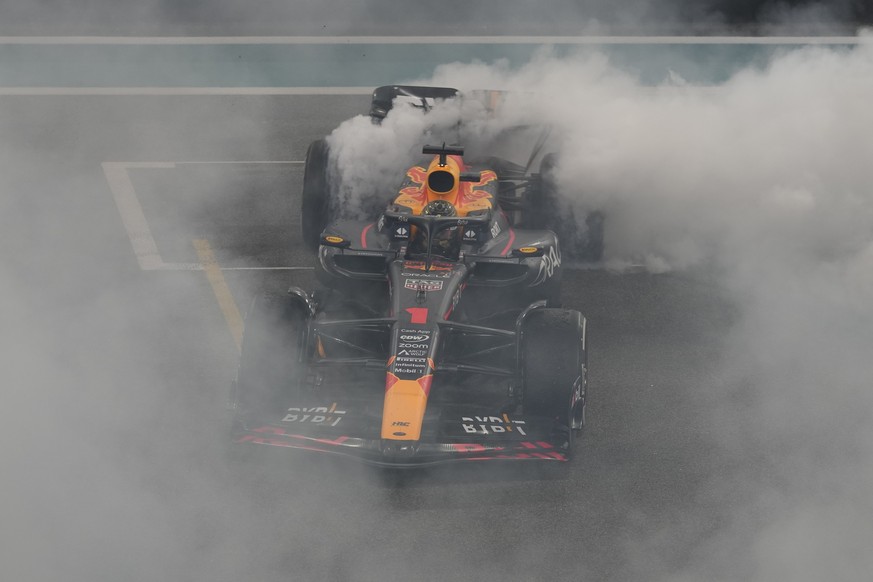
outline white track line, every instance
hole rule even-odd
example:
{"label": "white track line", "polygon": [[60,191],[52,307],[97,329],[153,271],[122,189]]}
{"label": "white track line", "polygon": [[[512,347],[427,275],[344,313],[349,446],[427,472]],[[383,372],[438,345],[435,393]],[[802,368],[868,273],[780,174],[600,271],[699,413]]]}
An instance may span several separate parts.
{"label": "white track line", "polygon": [[[241,36],[189,37],[175,36],[153,37],[93,36],[10,36],[0,37],[0,45],[271,45],[335,45],[370,44],[396,45],[459,44],[488,45],[500,44],[521,45],[544,45],[553,44],[576,45],[780,45],[788,44],[807,45],[850,45],[873,44],[873,34],[863,34],[859,36],[784,36],[762,37],[738,36],[475,36],[471,37],[457,36]],[[369,95],[373,86],[361,87],[38,87],[0,87],[0,96],[153,96],[306,95]]]}
{"label": "white track line", "polygon": [[[161,96],[195,96],[236,95],[251,96],[270,95],[313,96],[348,95],[371,95],[373,87],[350,88],[346,87],[326,87],[288,87],[280,88],[264,87],[260,88],[246,87],[112,87],[87,88],[65,87],[0,87],[0,96]],[[718,90],[718,85],[689,85],[680,87],[643,87],[644,90]],[[176,162],[185,163],[303,163],[298,161],[240,162]]]}
{"label": "white track line", "polygon": [[[221,271],[295,271],[314,270],[314,267],[302,266],[277,266],[275,267],[221,267]],[[172,262],[172,263],[163,262],[159,268],[147,269],[148,270],[173,271],[199,271],[203,270],[203,266],[199,263]]]}
{"label": "white track line", "polygon": [[0,87],[0,96],[214,96],[247,95],[255,96],[272,95],[313,96],[322,95],[370,95],[374,89],[371,85],[366,87]]}
{"label": "white track line", "polygon": [[197,36],[193,37],[175,36],[142,37],[112,36],[10,36],[0,37],[0,44],[21,45],[174,45],[284,45],[407,44],[421,45],[430,44],[563,44],[586,45],[629,44],[733,44],[760,45],[789,44],[856,44],[873,43],[873,35],[857,36],[607,36],[372,36]]}
{"label": "white track line", "polygon": [[111,162],[103,162],[102,167],[131,243],[138,262],[142,270],[155,270],[164,268],[165,264],[159,252],[149,226],[137,197],[128,172],[129,167],[172,168],[174,164],[138,164]]}
{"label": "white track line", "polygon": [[[102,167],[141,270],[198,271],[205,270],[202,263],[166,263],[158,251],[157,245],[138,199],[128,171],[132,168],[141,169],[172,169],[179,165],[213,164],[301,164],[304,161],[186,161],[182,162],[103,162]],[[234,271],[277,270],[312,270],[314,267],[279,266],[277,267],[221,267],[221,270]]]}
{"label": "white track line", "polygon": [[280,165],[285,164],[289,165],[304,164],[306,160],[252,160],[248,161],[244,160],[227,160],[225,161],[178,161],[172,162],[176,165],[231,165],[235,164],[240,165],[250,165],[275,164]]}

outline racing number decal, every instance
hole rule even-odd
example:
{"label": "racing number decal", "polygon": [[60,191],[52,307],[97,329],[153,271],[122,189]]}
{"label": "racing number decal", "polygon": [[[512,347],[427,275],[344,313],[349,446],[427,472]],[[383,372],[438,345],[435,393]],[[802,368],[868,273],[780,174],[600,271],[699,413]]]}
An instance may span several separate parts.
{"label": "racing number decal", "polygon": [[425,324],[427,321],[428,312],[428,308],[408,308],[404,310],[410,314],[410,323],[415,324]]}

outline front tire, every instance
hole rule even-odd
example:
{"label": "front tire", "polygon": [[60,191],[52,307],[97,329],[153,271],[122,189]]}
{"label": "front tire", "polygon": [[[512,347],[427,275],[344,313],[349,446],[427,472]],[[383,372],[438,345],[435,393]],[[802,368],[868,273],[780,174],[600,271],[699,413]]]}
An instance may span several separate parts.
{"label": "front tire", "polygon": [[305,308],[298,297],[291,295],[265,294],[255,298],[246,316],[236,387],[234,407],[238,415],[280,411],[287,400],[299,394],[305,371],[305,347],[308,318]]}
{"label": "front tire", "polygon": [[527,315],[522,327],[522,342],[523,401],[522,406],[526,415],[543,416],[556,419],[558,423],[571,429],[571,433],[580,430],[584,426],[587,385],[587,352],[586,321],[580,312],[574,310],[545,308],[533,311]]}

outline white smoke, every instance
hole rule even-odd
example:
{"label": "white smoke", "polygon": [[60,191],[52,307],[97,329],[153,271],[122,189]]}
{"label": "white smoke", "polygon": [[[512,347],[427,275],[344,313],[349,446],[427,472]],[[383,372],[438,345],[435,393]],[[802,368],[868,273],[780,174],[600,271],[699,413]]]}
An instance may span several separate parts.
{"label": "white smoke", "polygon": [[[599,209],[607,215],[606,265],[618,268],[640,262],[653,271],[679,270],[711,276],[739,310],[713,386],[708,386],[712,431],[736,466],[715,472],[706,502],[730,507],[734,519],[697,548],[686,567],[669,579],[742,579],[856,580],[873,570],[873,559],[866,549],[873,541],[873,512],[873,358],[873,177],[873,45],[864,36],[854,49],[814,47],[780,53],[761,69],[747,68],[717,87],[693,87],[671,77],[658,87],[645,86],[597,53],[557,59],[547,51],[521,69],[478,63],[444,65],[422,83],[470,89],[500,89],[514,91],[496,124],[506,126],[537,119],[554,127],[562,191],[580,211]],[[380,129],[367,125],[368,140],[359,146],[409,157],[425,118],[397,109]],[[350,152],[353,131],[370,122],[362,118],[342,127],[333,136]],[[461,112],[465,124],[482,122]],[[359,177],[365,164],[349,164]],[[479,125],[473,135],[488,133]]]}
{"label": "white smoke", "polygon": [[[2,417],[2,578],[13,580],[155,580],[450,577],[506,579],[505,570],[477,551],[505,542],[526,548],[508,562],[519,576],[534,578],[547,555],[560,580],[580,575],[576,557],[532,541],[507,499],[527,492],[485,485],[384,494],[354,468],[332,481],[286,459],[254,466],[244,478],[223,469],[220,410],[235,364],[234,348],[217,314],[200,273],[140,275],[98,166],[108,151],[118,160],[187,159],[289,159],[288,143],[269,108],[224,100],[66,100],[4,98],[0,150],[0,237],[7,252],[0,266],[4,401]],[[519,71],[502,64],[448,64],[426,81],[469,89],[507,89],[519,92],[490,126],[474,111],[435,110],[427,119],[400,108],[379,128],[358,117],[336,132],[336,155],[359,191],[396,188],[396,166],[416,157],[422,130],[438,116],[462,116],[469,131],[460,142],[496,135],[502,127],[537,119],[553,123],[564,192],[581,208],[607,211],[607,261],[616,267],[641,261],[653,270],[713,270],[741,312],[711,389],[710,424],[725,449],[717,458],[735,461],[715,471],[704,503],[724,506],[730,516],[670,579],[864,580],[873,569],[870,556],[873,471],[871,372],[873,272],[871,197],[871,54],[868,46],[850,52],[811,48],[776,58],[767,70],[743,72],[718,88],[702,90],[678,82],[647,88],[597,53],[561,60],[547,52]],[[88,9],[16,5],[19,20],[4,18],[7,35],[75,30],[72,34],[225,34],[229,26],[192,26],[186,9],[155,0],[142,5],[88,1]],[[274,3],[275,11],[223,6],[228,21],[246,31],[306,34],[295,3]],[[674,2],[639,2],[620,19],[629,28],[650,16],[678,13]],[[409,33],[393,12],[375,14],[364,4],[356,8],[378,33]],[[573,486],[536,485],[547,523]],[[522,14],[485,22],[495,34],[542,12],[532,5]],[[613,25],[598,27],[595,16],[612,13],[616,3],[603,3],[579,29],[609,32]],[[397,526],[421,520],[420,538],[397,542]],[[349,18],[329,15],[327,34],[354,32]],[[657,548],[658,540],[633,539],[637,548]],[[483,508],[501,519],[490,523]]]}
{"label": "white smoke", "polygon": [[399,107],[391,111],[382,123],[374,125],[369,116],[359,115],[344,122],[327,138],[330,148],[333,183],[338,184],[341,204],[347,214],[361,216],[369,210],[367,203],[375,197],[384,202],[396,196],[402,177],[397,168],[408,167],[421,155],[421,148],[428,140],[440,143],[448,137],[441,132],[437,135],[429,135],[429,128],[455,126],[459,115],[458,109],[449,105],[435,108],[424,116],[422,110],[410,103],[408,107]]}

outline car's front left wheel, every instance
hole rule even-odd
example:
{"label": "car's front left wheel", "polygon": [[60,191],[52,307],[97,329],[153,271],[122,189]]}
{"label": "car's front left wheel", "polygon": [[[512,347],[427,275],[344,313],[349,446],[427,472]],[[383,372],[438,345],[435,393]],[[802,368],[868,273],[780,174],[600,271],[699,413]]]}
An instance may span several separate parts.
{"label": "car's front left wheel", "polygon": [[526,415],[546,417],[556,420],[559,425],[568,429],[569,438],[584,426],[587,391],[587,327],[585,317],[577,310],[544,308],[535,310],[528,314],[522,325],[521,349],[523,386],[523,410]]}

